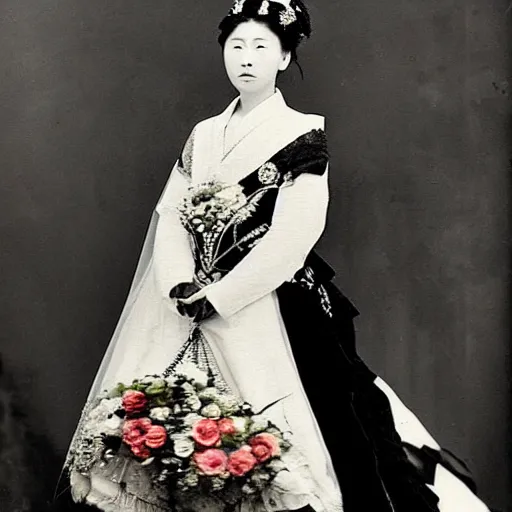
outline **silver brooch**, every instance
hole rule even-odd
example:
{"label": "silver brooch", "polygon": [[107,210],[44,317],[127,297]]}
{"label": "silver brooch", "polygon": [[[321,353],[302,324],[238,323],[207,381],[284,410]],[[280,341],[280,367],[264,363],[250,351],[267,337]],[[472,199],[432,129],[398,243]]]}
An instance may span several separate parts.
{"label": "silver brooch", "polygon": [[260,182],[264,185],[268,185],[273,184],[277,182],[278,175],[279,173],[278,169],[275,164],[271,163],[272,162],[267,162],[260,167],[258,171],[258,177]]}
{"label": "silver brooch", "polygon": [[235,0],[234,4],[231,10],[232,14],[239,14],[242,12],[245,0]]}
{"label": "silver brooch", "polygon": [[297,18],[296,14],[294,10],[291,6],[287,6],[285,11],[281,12],[280,15],[280,24],[284,26],[288,26],[289,25],[297,20]]}
{"label": "silver brooch", "polygon": [[259,8],[258,14],[264,16],[269,14],[269,2],[268,0],[264,0],[261,5],[260,10]]}

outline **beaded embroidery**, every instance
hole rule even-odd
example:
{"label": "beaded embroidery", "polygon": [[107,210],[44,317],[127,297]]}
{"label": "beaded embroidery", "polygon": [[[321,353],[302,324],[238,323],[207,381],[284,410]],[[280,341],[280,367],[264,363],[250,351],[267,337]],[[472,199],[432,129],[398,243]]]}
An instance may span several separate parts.
{"label": "beaded embroidery", "polygon": [[333,318],[332,309],[332,305],[327,291],[321,283],[318,283],[314,272],[311,267],[306,267],[298,272],[291,281],[293,283],[299,284],[308,290],[316,292],[318,294],[321,306],[324,312],[329,318]]}
{"label": "beaded embroidery", "polygon": [[265,185],[268,185],[276,183],[278,179],[279,173],[278,169],[277,169],[276,165],[271,162],[267,162],[260,167],[258,171],[258,177],[261,183]]}

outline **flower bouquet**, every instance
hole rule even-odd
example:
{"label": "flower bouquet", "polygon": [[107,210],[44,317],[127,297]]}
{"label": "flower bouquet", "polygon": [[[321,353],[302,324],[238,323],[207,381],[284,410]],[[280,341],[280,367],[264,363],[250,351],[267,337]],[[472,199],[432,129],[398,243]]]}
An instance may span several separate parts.
{"label": "flower bouquet", "polygon": [[[226,224],[232,220],[235,215],[242,213],[242,209],[248,205],[247,198],[243,191],[243,187],[237,184],[232,185],[216,180],[211,180],[192,187],[191,187],[178,206],[181,221],[185,224],[190,224],[195,232],[200,233],[204,233],[214,231],[222,231]],[[240,217],[239,221],[246,217]]]}
{"label": "flower bouquet", "polygon": [[[243,187],[239,184],[230,184],[213,179],[189,188],[188,192],[182,199],[177,207],[180,220],[191,236],[194,245],[197,251],[198,259],[201,263],[201,268],[195,277],[203,284],[207,284],[220,278],[221,274],[215,271],[216,264],[226,253],[219,254],[221,243],[226,232],[231,228],[236,232],[238,226],[250,217],[254,212],[261,192],[246,196]],[[261,228],[255,233],[248,238],[253,238],[260,234]],[[248,241],[239,239],[238,244]],[[229,251],[230,247],[224,247],[224,251]]]}
{"label": "flower bouquet", "polygon": [[[280,471],[286,469],[281,457],[291,446],[284,433],[260,414],[255,413],[250,405],[214,386],[212,378],[193,363],[187,362],[178,366],[170,377],[148,376],[129,385],[120,384],[101,399],[97,408],[103,411],[92,435],[99,442],[98,459],[107,462],[122,450],[142,466],[150,467],[154,484],[168,489],[168,495],[178,502],[193,500],[198,497],[215,500],[229,506],[234,506],[245,499],[258,499]],[[91,417],[95,416],[93,408]]]}

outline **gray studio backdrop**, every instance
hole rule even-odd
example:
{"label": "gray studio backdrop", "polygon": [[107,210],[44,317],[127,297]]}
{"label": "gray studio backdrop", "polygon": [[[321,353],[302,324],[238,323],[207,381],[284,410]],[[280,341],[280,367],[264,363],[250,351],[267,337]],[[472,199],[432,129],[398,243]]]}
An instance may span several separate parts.
{"label": "gray studio backdrop", "polygon": [[[484,498],[505,510],[512,505],[509,490],[509,307],[509,211],[510,17],[507,0],[384,0],[310,1],[316,34],[300,55],[306,80],[294,69],[280,85],[292,107],[325,114],[332,156],[330,221],[319,248],[338,271],[336,281],[362,312],[357,322],[360,351],[370,364],[394,387],[442,444],[464,458],[475,473]],[[226,0],[181,1],[87,0],[3,0],[0,6],[0,237],[0,350],[31,422],[60,456],[64,454],[88,390],[123,305],[152,210],[188,132],[197,121],[220,111],[233,96],[216,43],[216,24],[231,4]]]}

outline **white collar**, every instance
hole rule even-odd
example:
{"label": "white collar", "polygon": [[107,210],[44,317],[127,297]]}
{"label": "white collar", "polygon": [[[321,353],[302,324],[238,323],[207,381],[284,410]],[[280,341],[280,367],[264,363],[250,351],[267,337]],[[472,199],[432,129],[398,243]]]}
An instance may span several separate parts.
{"label": "white collar", "polygon": [[[262,102],[252,110],[242,119],[238,128],[238,133],[233,145],[221,159],[223,161],[239,143],[252,131],[270,118],[280,114],[287,106],[283,96],[280,90],[276,88],[276,90],[274,94]],[[217,131],[219,138],[218,142],[222,149],[220,150],[223,154],[224,143],[224,133],[226,126],[234,112],[240,100],[240,96],[237,96],[217,118]]]}
{"label": "white collar", "polygon": [[[251,110],[242,120],[240,124],[241,126],[258,124],[262,121],[275,114],[280,109],[287,106],[284,98],[280,90],[276,88],[275,93]],[[240,95],[232,101],[220,116],[225,127],[240,102]]]}

